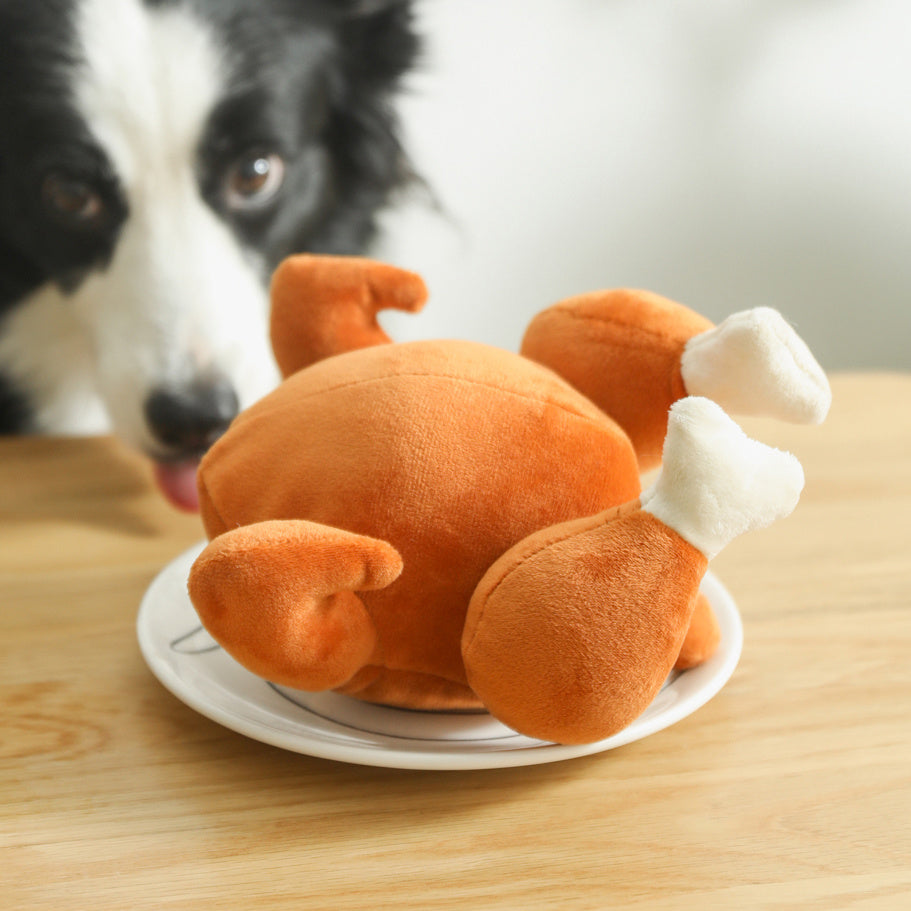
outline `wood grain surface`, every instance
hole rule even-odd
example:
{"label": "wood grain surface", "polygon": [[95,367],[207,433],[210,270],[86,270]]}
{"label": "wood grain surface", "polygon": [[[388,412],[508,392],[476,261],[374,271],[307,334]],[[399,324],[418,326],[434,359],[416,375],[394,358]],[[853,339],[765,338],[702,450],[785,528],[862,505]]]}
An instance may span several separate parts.
{"label": "wood grain surface", "polygon": [[135,640],[135,618],[141,595],[161,567],[201,535],[197,518],[174,513],[151,489],[149,468],[111,439],[26,439],[0,442],[0,909],[292,908],[296,909],[687,908],[904,909],[911,902],[911,375],[844,375],[833,378],[835,405],[824,427],[794,428],[762,421],[744,422],[751,433],[800,455],[809,481],[793,517],[735,542],[712,566],[736,598],[746,628],[743,658],[730,683],[707,706],[666,731],[614,751],[549,765],[475,772],[415,772],[354,766],[293,754],[241,737],[201,717],[169,694],[145,667]]}

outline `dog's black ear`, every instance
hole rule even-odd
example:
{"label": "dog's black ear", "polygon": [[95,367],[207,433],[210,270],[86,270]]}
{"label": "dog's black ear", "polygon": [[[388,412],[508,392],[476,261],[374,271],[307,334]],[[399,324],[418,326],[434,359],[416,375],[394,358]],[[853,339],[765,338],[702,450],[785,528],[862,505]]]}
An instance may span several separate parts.
{"label": "dog's black ear", "polygon": [[411,5],[410,0],[343,0],[339,5],[344,11],[346,15],[354,18],[373,15],[377,13],[381,13],[393,7],[403,7]]}
{"label": "dog's black ear", "polygon": [[404,77],[415,68],[421,51],[421,44],[413,23],[413,3],[408,0],[323,0],[328,22],[335,31],[336,51],[331,60],[328,101],[328,119],[325,134],[335,166],[339,211],[348,213],[346,242],[321,247],[326,252],[361,252],[376,229],[373,213],[388,202],[391,194],[400,188],[420,186],[420,182],[400,142],[400,127],[394,98]]}
{"label": "dog's black ear", "polygon": [[374,88],[393,88],[399,77],[415,66],[422,46],[414,30],[413,3],[408,0],[342,0],[335,9],[343,16],[339,26],[343,54],[347,58],[349,75],[363,85],[369,84]]}
{"label": "dog's black ear", "polygon": [[[414,0],[318,0],[316,7],[328,21],[337,23],[346,21],[354,23],[360,20],[368,20],[389,13],[395,14],[410,13],[414,5]],[[284,0],[292,6],[301,0]]]}

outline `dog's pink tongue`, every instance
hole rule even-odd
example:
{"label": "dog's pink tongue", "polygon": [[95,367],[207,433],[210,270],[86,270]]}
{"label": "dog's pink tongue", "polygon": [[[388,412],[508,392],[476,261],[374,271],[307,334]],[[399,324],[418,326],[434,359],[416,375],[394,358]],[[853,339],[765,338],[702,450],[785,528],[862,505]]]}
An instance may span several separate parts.
{"label": "dog's pink tongue", "polygon": [[179,463],[156,463],[154,471],[156,481],[167,499],[176,507],[189,512],[198,512],[199,504],[196,477],[198,465],[198,459]]}

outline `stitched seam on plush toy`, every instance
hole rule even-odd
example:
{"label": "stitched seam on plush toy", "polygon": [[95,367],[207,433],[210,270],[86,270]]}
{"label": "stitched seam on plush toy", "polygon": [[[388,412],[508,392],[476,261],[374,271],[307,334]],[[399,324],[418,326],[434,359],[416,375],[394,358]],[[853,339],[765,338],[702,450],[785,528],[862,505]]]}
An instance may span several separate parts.
{"label": "stitched seam on plush toy", "polygon": [[668,340],[677,341],[676,336],[666,332],[661,332],[640,324],[627,323],[611,317],[579,313],[573,310],[569,306],[565,307],[553,307],[552,312],[556,311],[563,315],[579,321],[593,322],[629,331],[640,333],[658,340]]}
{"label": "stitched seam on plush toy", "polygon": [[[210,507],[213,513],[216,515],[222,526],[225,530],[220,534],[223,534],[231,530],[232,526],[229,526],[220,510],[211,503],[211,496],[210,498]],[[233,527],[237,528],[241,527],[240,522],[235,522]]]}
{"label": "stitched seam on plush toy", "polygon": [[[450,677],[439,672],[417,671],[410,667],[406,666],[397,666],[393,664],[381,663],[371,661],[360,670],[368,668],[374,668],[425,677],[432,679],[436,679],[462,687],[471,692],[473,692],[464,677],[460,678]],[[356,692],[361,692],[373,684],[366,685]]]}
{"label": "stitched seam on plush toy", "polygon": [[[441,373],[425,373],[410,372],[406,373],[395,373],[384,376],[345,382],[337,385],[313,391],[294,400],[294,406],[303,401],[330,393],[372,383],[384,382],[396,378],[423,378],[451,380],[489,389],[516,397],[529,402],[552,406],[571,416],[580,418],[596,426],[600,425],[594,418],[570,407],[563,403],[547,398],[534,398],[519,391],[505,389],[494,384],[456,375]],[[570,384],[554,373],[554,375],[580,396],[584,396]],[[593,408],[602,414],[595,404],[591,403]],[[265,413],[254,417],[265,417]]]}
{"label": "stitched seam on plush toy", "polygon": [[235,528],[240,528],[242,523],[236,522],[232,526],[227,523],[221,511],[217,508],[211,495],[212,494],[208,494],[208,507],[218,520],[224,530],[214,537],[219,537]]}

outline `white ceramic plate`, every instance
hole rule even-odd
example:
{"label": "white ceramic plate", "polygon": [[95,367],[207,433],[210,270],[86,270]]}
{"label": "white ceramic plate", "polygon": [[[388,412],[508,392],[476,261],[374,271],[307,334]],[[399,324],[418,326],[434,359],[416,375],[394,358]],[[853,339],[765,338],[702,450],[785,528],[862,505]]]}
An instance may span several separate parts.
{"label": "white ceramic plate", "polygon": [[201,626],[185,588],[189,570],[203,544],[198,545],[173,560],[152,582],[141,603],[137,625],[138,639],[145,661],[164,686],[190,707],[230,729],[260,741],[303,754],[366,765],[415,769],[476,769],[539,764],[601,752],[635,741],[672,725],[701,707],[721,689],[735,669],[742,647],[742,623],[732,597],[711,573],[702,584],[721,625],[722,639],[718,652],[701,667],[672,675],[648,709],[627,728],[612,737],[592,744],[565,746],[527,738],[502,725],[486,713],[439,713],[408,711],[377,706],[332,693],[312,694],[273,685],[247,671],[216,644]]}

